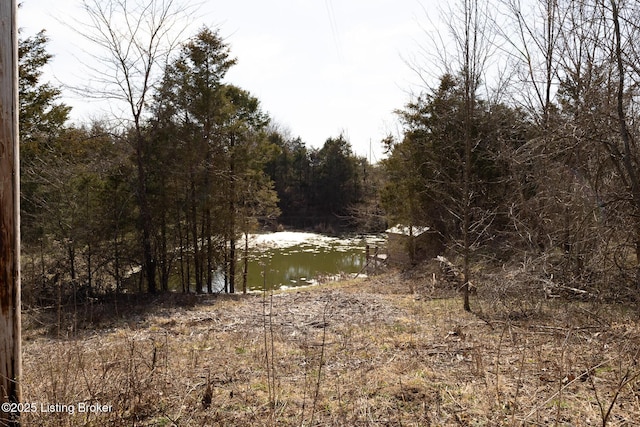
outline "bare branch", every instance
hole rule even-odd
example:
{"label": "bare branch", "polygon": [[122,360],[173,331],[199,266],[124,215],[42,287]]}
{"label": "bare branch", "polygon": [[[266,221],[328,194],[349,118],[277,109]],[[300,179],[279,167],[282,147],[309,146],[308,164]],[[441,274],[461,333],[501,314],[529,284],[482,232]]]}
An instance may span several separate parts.
{"label": "bare branch", "polygon": [[83,0],[82,7],[87,21],[76,21],[71,29],[96,48],[87,53],[89,60],[82,63],[87,72],[89,83],[76,85],[71,87],[74,92],[86,98],[111,100],[129,110],[128,120],[133,121],[137,126],[144,112],[148,96],[165,65],[171,52],[178,43],[189,22],[189,9],[179,6],[175,0],[141,0],[132,2],[124,0]]}

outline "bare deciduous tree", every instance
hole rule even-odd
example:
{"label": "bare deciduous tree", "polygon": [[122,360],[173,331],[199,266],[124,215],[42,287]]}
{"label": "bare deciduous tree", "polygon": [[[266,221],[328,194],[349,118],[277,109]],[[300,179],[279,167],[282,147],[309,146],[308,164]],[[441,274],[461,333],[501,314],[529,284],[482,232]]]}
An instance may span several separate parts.
{"label": "bare deciduous tree", "polygon": [[[633,45],[630,41],[637,37],[640,29],[638,20],[640,16],[633,6],[627,5],[626,10],[629,16],[621,16],[620,5],[625,6],[622,1],[610,0],[610,11],[614,37],[612,49],[617,72],[616,110],[619,127],[620,147],[616,143],[613,147],[619,152],[615,159],[622,164],[620,168],[624,171],[632,205],[631,220],[636,259],[636,285],[640,285],[640,176],[638,159],[634,149],[635,142],[629,126],[627,110],[629,106],[626,100],[628,95],[627,78],[629,73],[638,73],[638,57]],[[626,33],[623,33],[622,25],[626,26]]]}
{"label": "bare deciduous tree", "polygon": [[92,79],[91,87],[81,89],[83,93],[95,97],[115,101],[130,111],[120,118],[132,124],[133,134],[131,138],[135,153],[137,176],[137,197],[139,208],[139,226],[142,236],[143,272],[146,277],[149,292],[156,292],[156,259],[152,245],[152,214],[147,193],[147,173],[145,160],[149,147],[142,130],[142,121],[146,112],[147,102],[156,79],[183,28],[186,11],[173,0],[143,0],[131,2],[123,0],[84,0],[82,4],[89,22],[78,27],[78,33],[95,46],[98,53],[92,55],[95,65],[88,66]]}
{"label": "bare deciduous tree", "polygon": [[[480,88],[485,82],[488,61],[495,49],[494,35],[489,24],[492,20],[489,1],[484,0],[461,0],[449,5],[449,9],[440,13],[444,22],[448,22],[447,27],[450,38],[443,37],[441,33],[436,36],[428,35],[428,43],[420,47],[422,53],[431,61],[439,62],[442,73],[461,79],[463,110],[458,125],[462,137],[460,142],[464,145],[463,153],[458,160],[459,177],[450,176],[445,180],[456,181],[455,185],[460,188],[458,200],[454,201],[457,207],[454,216],[460,219],[462,240],[463,276],[464,309],[470,311],[469,291],[471,250],[473,243],[472,230],[479,220],[473,216],[474,200],[478,195],[474,193],[473,154],[479,142],[478,136],[474,129],[474,122],[478,100],[477,96]],[[424,83],[429,86],[429,71],[425,65],[413,63],[409,65],[419,75]]]}
{"label": "bare deciduous tree", "polygon": [[463,286],[464,310],[470,311],[469,291],[470,275],[471,239],[473,198],[472,189],[472,152],[476,143],[476,136],[472,130],[477,100],[477,94],[486,70],[487,62],[491,54],[493,47],[490,33],[488,3],[482,0],[464,0],[459,2],[460,9],[452,15],[458,17],[458,21],[454,20],[450,21],[449,30],[457,48],[457,67],[462,79],[464,91],[463,137],[464,143],[464,158],[462,166],[463,172],[461,211],[462,216],[463,256]]}

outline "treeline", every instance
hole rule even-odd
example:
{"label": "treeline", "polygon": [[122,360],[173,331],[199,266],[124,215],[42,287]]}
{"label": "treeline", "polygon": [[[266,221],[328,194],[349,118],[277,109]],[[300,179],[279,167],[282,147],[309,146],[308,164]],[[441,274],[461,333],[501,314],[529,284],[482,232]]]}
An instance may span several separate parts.
{"label": "treeline", "polygon": [[517,2],[475,1],[460,2],[449,28],[457,49],[449,49],[448,69],[434,86],[421,92],[399,112],[405,132],[401,137],[386,139],[389,156],[384,162],[387,179],[383,191],[384,206],[395,221],[434,227],[465,266],[464,282],[471,280],[470,263],[517,262],[533,290],[563,284],[583,294],[635,297],[640,286],[640,167],[638,98],[640,11],[636,2],[604,1],[535,1],[526,6]]}
{"label": "treeline", "polygon": [[59,102],[60,90],[40,81],[43,67],[49,60],[44,32],[20,42],[20,65],[23,276],[26,302],[50,303],[63,295],[86,296],[127,291],[144,292],[175,290],[200,293],[217,291],[214,276],[217,272],[224,277],[223,291],[237,292],[245,247],[240,241],[248,233],[284,225],[336,231],[361,225],[346,219],[354,208],[375,202],[374,168],[352,152],[349,142],[341,136],[329,138],[321,149],[310,149],[299,139],[289,138],[275,128],[255,97],[224,79],[227,72],[236,62],[218,33],[205,28],[184,44],[178,55],[168,65],[149,103],[149,114],[134,116],[134,120],[117,127],[100,121],[81,126],[68,126],[69,107]]}
{"label": "treeline", "polygon": [[289,139],[278,133],[272,133],[269,138],[275,150],[265,166],[265,171],[272,179],[279,198],[280,218],[281,223],[300,229],[312,228],[318,231],[331,233],[342,231],[378,232],[384,230],[386,220],[378,199],[378,191],[381,181],[381,171],[379,167],[368,163],[367,159],[354,154],[348,141],[341,135],[335,138],[328,138],[321,149],[309,149],[299,138]]}
{"label": "treeline", "polygon": [[[74,295],[130,289],[144,292],[172,289],[201,292],[214,291],[213,273],[222,272],[225,291],[236,292],[244,248],[240,239],[261,227],[284,225],[330,232],[351,229],[379,232],[388,222],[430,226],[437,231],[450,252],[462,265],[465,291],[479,262],[520,265],[535,289],[562,283],[591,294],[636,295],[640,282],[640,176],[638,99],[640,10],[634,2],[606,1],[534,1],[525,8],[518,2],[495,0],[464,0],[447,15],[452,43],[423,48],[435,54],[421,72],[427,85],[398,113],[404,132],[384,139],[389,157],[375,167],[353,153],[348,141],[340,135],[328,138],[322,148],[313,149],[273,125],[255,97],[224,79],[235,60],[219,34],[206,28],[185,43],[164,67],[158,85],[149,85],[146,65],[158,60],[131,36],[130,49],[121,50],[126,36],[107,41],[116,89],[132,113],[118,127],[102,121],[76,127],[67,125],[68,107],[58,102],[59,89],[40,82],[41,70],[49,59],[44,33],[20,43],[23,276],[35,295],[47,302],[64,288]],[[444,71],[434,79],[429,78],[439,60]],[[124,57],[124,52],[142,51],[139,58]],[[101,31],[106,38],[118,31]]]}

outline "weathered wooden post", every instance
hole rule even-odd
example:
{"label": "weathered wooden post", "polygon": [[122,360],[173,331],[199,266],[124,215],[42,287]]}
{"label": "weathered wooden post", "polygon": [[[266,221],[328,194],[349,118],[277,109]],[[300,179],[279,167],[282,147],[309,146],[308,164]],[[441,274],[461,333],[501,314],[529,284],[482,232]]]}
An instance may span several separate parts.
{"label": "weathered wooden post", "polygon": [[366,274],[369,274],[369,270],[370,254],[370,246],[367,244],[365,248],[365,270]]}
{"label": "weathered wooden post", "polygon": [[21,401],[21,358],[20,271],[19,192],[18,84],[18,49],[16,15],[17,8],[16,0],[0,0],[0,7],[0,404],[0,425],[19,426],[19,412],[14,412],[16,404]]}
{"label": "weathered wooden post", "polygon": [[374,274],[377,275],[378,273],[379,252],[379,249],[377,245],[376,245],[374,249]]}

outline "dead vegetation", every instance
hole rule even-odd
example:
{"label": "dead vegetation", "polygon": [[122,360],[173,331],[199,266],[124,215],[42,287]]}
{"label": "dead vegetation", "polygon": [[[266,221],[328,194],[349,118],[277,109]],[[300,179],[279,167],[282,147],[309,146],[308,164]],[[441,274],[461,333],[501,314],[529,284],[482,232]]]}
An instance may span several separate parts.
{"label": "dead vegetation", "polygon": [[369,279],[270,294],[241,297],[189,297],[187,302],[174,297],[131,316],[101,317],[96,330],[76,330],[65,338],[52,338],[52,329],[35,328],[35,313],[24,317],[29,326],[24,347],[24,398],[26,402],[72,404],[91,402],[110,406],[112,411],[99,413],[22,413],[24,425],[59,426],[412,426],[543,426],[629,426],[640,425],[640,364],[640,331],[637,308],[592,301],[571,302],[564,298],[506,297],[496,276],[478,282],[474,313],[465,313],[455,289],[439,280],[436,270],[426,269],[404,273],[393,273]]}

